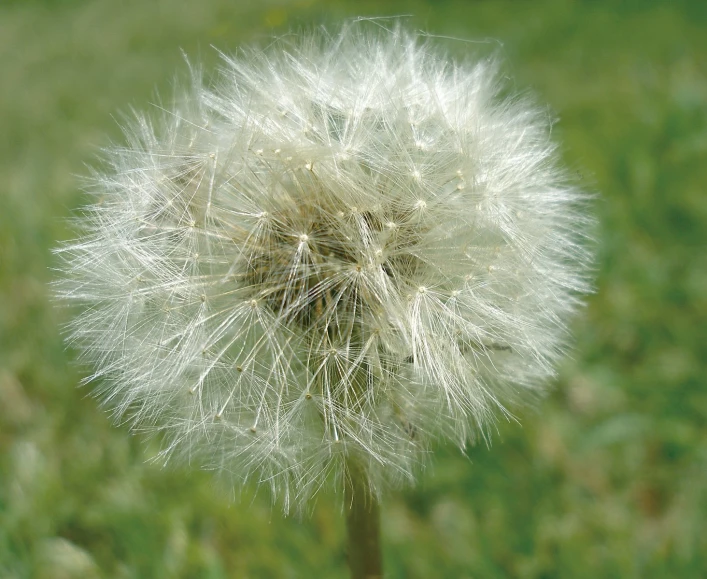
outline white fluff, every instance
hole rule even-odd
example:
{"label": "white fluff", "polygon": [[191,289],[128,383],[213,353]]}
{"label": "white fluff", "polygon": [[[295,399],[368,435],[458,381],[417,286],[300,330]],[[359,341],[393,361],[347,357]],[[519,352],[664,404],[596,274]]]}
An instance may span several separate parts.
{"label": "white fluff", "polygon": [[127,145],[107,151],[107,167],[94,175],[91,190],[97,200],[79,217],[80,237],[61,248],[63,276],[57,293],[84,308],[71,325],[71,334],[94,364],[99,397],[138,428],[166,434],[164,451],[234,475],[237,480],[267,482],[286,507],[306,500],[324,484],[329,472],[341,482],[347,456],[364,465],[375,494],[387,484],[411,478],[431,439],[449,439],[462,447],[501,414],[543,388],[564,348],[568,321],[587,287],[585,198],[560,169],[547,114],[519,96],[508,96],[494,59],[456,63],[430,43],[398,27],[385,31],[351,23],[333,36],[324,32],[276,41],[264,51],[252,50],[224,59],[217,82],[206,88],[198,78],[156,122],[140,116],[126,128]]}

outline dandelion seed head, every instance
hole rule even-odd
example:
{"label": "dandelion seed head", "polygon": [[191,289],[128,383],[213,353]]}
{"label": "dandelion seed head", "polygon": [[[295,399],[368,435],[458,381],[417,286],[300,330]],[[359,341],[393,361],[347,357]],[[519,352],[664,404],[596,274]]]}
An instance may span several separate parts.
{"label": "dandelion seed head", "polygon": [[342,479],[345,459],[356,457],[376,494],[387,485],[412,479],[432,440],[448,440],[463,446],[518,404],[542,391],[566,345],[568,321],[588,289],[585,198],[561,169],[546,113],[519,96],[507,96],[495,58],[460,63],[401,27],[373,31],[354,23],[331,35],[321,31],[224,58],[216,81],[205,86],[196,70],[193,82],[157,120],[139,116],[126,127],[126,144],[107,151],[107,166],[94,173],[90,190],[100,199],[80,216],[81,236],[61,248],[63,276],[56,286],[60,296],[83,306],[69,330],[96,369],[91,377],[102,400],[141,429],[164,434],[164,456],[184,456],[244,481],[251,479],[270,486],[286,507],[304,502],[333,476]]}

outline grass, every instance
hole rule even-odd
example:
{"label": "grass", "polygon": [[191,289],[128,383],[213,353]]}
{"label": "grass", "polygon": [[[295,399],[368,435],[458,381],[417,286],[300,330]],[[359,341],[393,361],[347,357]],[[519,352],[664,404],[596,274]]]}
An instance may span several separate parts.
{"label": "grass", "polygon": [[78,382],[83,375],[62,343],[59,327],[67,315],[52,305],[46,287],[52,277],[50,249],[69,235],[65,220],[83,201],[76,180],[98,147],[120,134],[113,116],[132,105],[145,110],[157,91],[168,95],[175,70],[185,71],[179,48],[211,65],[217,59],[212,44],[226,51],[297,24],[364,14],[412,14],[411,24],[448,37],[500,40],[479,45],[450,41],[451,51],[499,49],[519,87],[532,89],[560,115],[557,134],[566,143],[566,159],[600,195],[596,208],[600,219],[597,291],[576,327],[576,350],[563,366],[554,393],[518,424],[501,422],[491,447],[478,446],[463,454],[442,448],[417,488],[390,495],[383,506],[385,554],[389,578],[703,577],[707,570],[707,163],[707,10],[702,2],[438,1],[341,2],[267,0],[256,4],[219,0],[190,3],[175,0],[5,1],[0,8],[0,474],[0,577],[11,579],[347,577],[342,518],[333,498],[322,494],[309,519],[282,518],[265,493],[247,495],[235,502],[205,474],[145,463],[156,450],[123,428],[113,426]]}

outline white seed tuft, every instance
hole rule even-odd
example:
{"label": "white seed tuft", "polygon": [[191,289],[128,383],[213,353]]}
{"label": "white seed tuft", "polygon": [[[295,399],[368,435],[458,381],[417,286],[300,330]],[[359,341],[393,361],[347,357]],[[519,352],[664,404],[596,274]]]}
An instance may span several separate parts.
{"label": "white seed tuft", "polygon": [[585,196],[570,183],[559,162],[546,113],[518,97],[509,97],[495,60],[455,63],[427,41],[400,28],[372,31],[353,23],[332,37],[323,33],[277,41],[267,49],[224,58],[217,82],[207,87],[197,78],[175,108],[158,120],[139,119],[126,129],[127,145],[107,152],[108,167],[94,175],[92,191],[99,201],[82,213],[80,236],[61,249],[64,277],[57,283],[59,295],[84,307],[71,325],[71,334],[94,363],[98,395],[138,427],[165,434],[164,455],[182,455],[244,480],[267,481],[287,505],[308,499],[334,473],[342,480],[345,457],[354,455],[366,470],[373,491],[412,477],[431,440],[450,440],[462,446],[524,399],[540,392],[565,348],[568,321],[588,289]]}

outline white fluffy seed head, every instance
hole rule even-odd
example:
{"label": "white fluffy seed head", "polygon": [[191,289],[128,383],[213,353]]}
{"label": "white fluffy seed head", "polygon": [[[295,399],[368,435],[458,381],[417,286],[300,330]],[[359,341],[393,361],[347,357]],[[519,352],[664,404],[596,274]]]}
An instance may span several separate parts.
{"label": "white fluffy seed head", "polygon": [[560,169],[546,114],[518,96],[507,97],[494,59],[457,63],[420,38],[400,28],[373,32],[357,23],[331,36],[323,32],[275,42],[267,49],[224,58],[217,81],[205,88],[199,77],[156,122],[140,116],[126,128],[127,145],[107,151],[107,168],[95,173],[91,190],[99,199],[78,219],[82,236],[60,249],[64,267],[57,293],[84,306],[70,330],[94,365],[98,393],[117,413],[141,428],[165,434],[164,455],[180,454],[244,480],[267,482],[286,507],[308,499],[329,477],[341,481],[347,460],[354,459],[366,470],[372,491],[411,477],[431,439],[451,440],[463,446],[500,414],[542,389],[565,345],[567,322],[587,288],[584,198]]}

